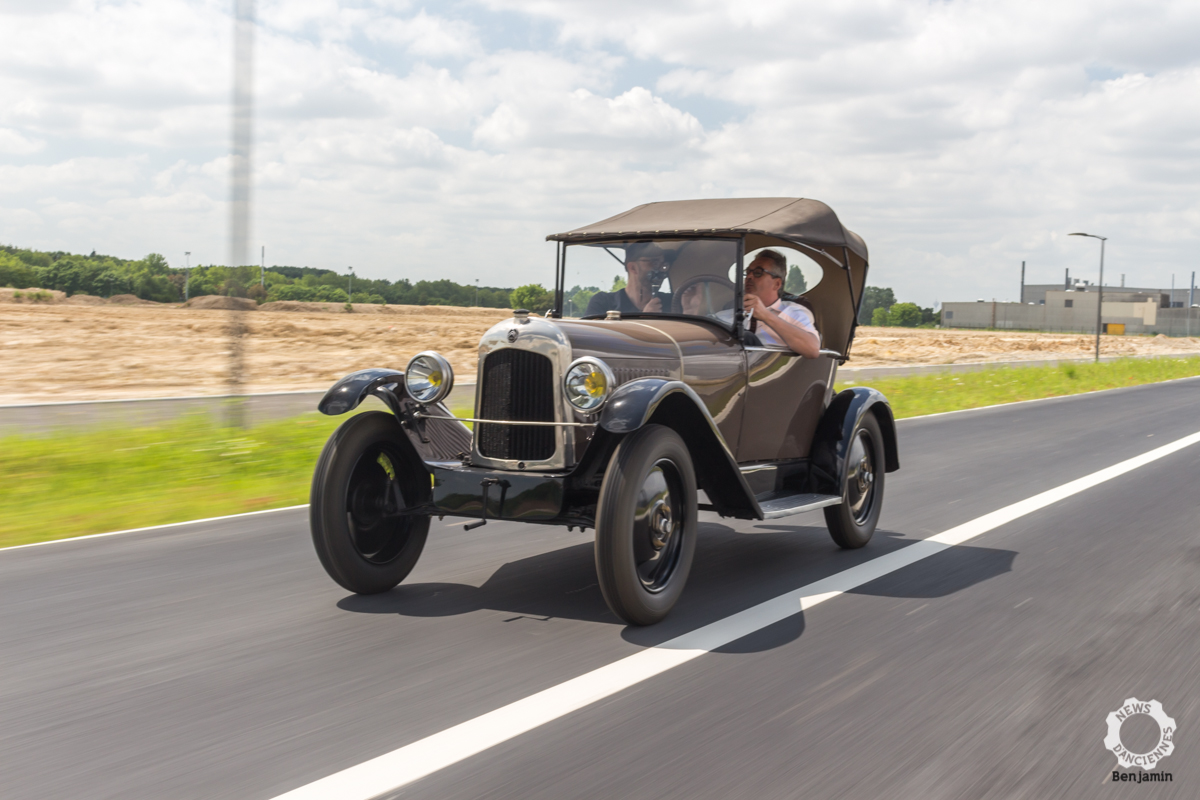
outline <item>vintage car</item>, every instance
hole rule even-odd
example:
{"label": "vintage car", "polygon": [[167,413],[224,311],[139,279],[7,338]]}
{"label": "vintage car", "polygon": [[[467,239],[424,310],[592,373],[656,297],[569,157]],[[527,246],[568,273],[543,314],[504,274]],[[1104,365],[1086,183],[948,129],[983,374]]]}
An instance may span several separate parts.
{"label": "vintage car", "polygon": [[[861,548],[872,537],[882,506],[885,474],[899,467],[895,425],[890,406],[879,392],[858,386],[833,394],[835,371],[849,356],[868,268],[866,245],[822,202],[794,197],[653,202],[591,225],[546,238],[557,243],[554,305],[543,317],[519,309],[481,337],[473,417],[456,419],[444,403],[455,379],[449,362],[434,351],[417,354],[403,372],[388,368],[361,370],[338,381],[318,404],[323,414],[345,414],[373,394],[391,410],[357,413],[335,431],[318,460],[311,491],[311,532],[319,558],[333,580],[354,593],[389,591],[410,573],[422,551],[433,516],[473,518],[468,530],[498,519],[594,529],[598,583],[611,610],[628,624],[645,625],[660,621],[678,600],[693,562],[700,510],[745,520],[775,519],[821,508],[833,540],[843,548]],[[787,259],[789,283],[805,283],[799,302],[810,308],[822,341],[819,356],[807,359],[781,346],[763,345],[743,312],[744,270],[765,247]]]}

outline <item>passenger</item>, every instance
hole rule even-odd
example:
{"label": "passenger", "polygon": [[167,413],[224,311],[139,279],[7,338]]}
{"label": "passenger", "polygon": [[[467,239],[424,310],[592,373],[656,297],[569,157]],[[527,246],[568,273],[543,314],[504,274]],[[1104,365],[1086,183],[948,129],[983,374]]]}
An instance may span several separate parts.
{"label": "passenger", "polygon": [[610,310],[618,310],[624,313],[661,313],[669,307],[671,297],[670,293],[656,292],[651,282],[654,273],[662,272],[666,264],[664,251],[655,243],[637,243],[626,246],[626,262],[627,280],[625,288],[611,292],[598,292],[591,297],[584,315],[602,317]]}
{"label": "passenger", "polygon": [[[763,344],[784,346],[807,358],[819,358],[820,338],[812,313],[802,305],[779,298],[787,271],[786,258],[775,250],[766,249],[760,252],[746,269],[744,288],[744,309],[750,320],[749,330],[755,333]],[[723,321],[732,322],[733,310],[725,310],[716,316]]]}
{"label": "passenger", "polygon": [[688,315],[703,315],[706,313],[704,309],[704,294],[705,286],[703,283],[697,282],[686,288],[682,293],[680,297],[680,301],[682,313]]}

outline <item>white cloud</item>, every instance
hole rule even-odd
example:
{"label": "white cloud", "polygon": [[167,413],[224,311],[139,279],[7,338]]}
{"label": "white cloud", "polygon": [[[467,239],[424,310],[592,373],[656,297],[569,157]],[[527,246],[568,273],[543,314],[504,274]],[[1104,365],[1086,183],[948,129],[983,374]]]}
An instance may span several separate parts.
{"label": "white cloud", "polygon": [[17,131],[7,128],[0,128],[0,154],[21,156],[35,153],[43,149],[45,145],[45,140],[28,138]]}
{"label": "white cloud", "polygon": [[449,20],[430,16],[423,9],[412,18],[383,17],[366,26],[365,35],[373,41],[401,45],[414,55],[421,57],[462,57],[482,55],[481,46],[473,26],[460,20]]}
{"label": "white cloud", "polygon": [[[1191,267],[1200,212],[1200,54],[1200,6],[1183,2],[956,3],[669,0],[651,4],[629,0],[487,0],[445,8],[402,0],[342,4],[333,0],[259,0],[254,235],[274,262],[335,267],[388,278],[446,277],[511,284],[549,278],[546,232],[574,227],[648,200],[706,196],[799,195],[825,199],[872,247],[874,280],[918,301],[1015,295],[1018,262],[1027,260],[1031,282],[1093,272],[1096,255],[1062,233],[1092,227],[1110,236],[1110,267],[1133,283],[1163,284]],[[8,3],[0,12],[0,240],[24,245],[140,256],[151,250],[213,262],[224,258],[231,34],[227,3],[220,0],[82,0],[56,4]]]}

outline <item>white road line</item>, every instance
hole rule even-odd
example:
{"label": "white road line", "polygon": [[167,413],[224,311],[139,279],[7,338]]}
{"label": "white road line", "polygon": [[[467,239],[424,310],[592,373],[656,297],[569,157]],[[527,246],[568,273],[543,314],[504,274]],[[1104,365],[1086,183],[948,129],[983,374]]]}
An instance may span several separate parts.
{"label": "white road line", "polygon": [[869,582],[1174,453],[1200,441],[1200,432],[1000,509],[906,547],[808,585],[475,718],[277,797],[276,800],[367,800],[399,788],[662,673],[734,641]]}
{"label": "white road line", "polygon": [[308,504],[235,514],[145,527],[58,539],[0,548],[0,552],[55,544],[59,544],[139,532],[159,530],[181,526],[199,524],[299,509],[308,508]]}

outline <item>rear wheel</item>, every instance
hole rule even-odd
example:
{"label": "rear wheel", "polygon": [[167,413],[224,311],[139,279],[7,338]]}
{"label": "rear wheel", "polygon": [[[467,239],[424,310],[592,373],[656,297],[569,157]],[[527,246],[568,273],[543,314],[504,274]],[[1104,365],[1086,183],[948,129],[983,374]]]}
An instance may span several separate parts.
{"label": "rear wheel", "polygon": [[314,472],[310,508],[310,525],[315,549],[328,574],[345,589],[361,594],[379,593],[393,588],[411,572],[423,549],[430,522],[429,515],[410,515],[403,512],[430,500],[429,476],[393,415],[383,412],[368,412],[355,416],[340,426],[326,444]]}
{"label": "rear wheel", "polygon": [[697,490],[692,460],[684,442],[672,429],[658,425],[649,425],[626,437],[619,445],[605,474],[598,505],[595,552],[599,586],[610,609],[625,622],[636,625],[650,625],[664,618],[681,595],[694,557],[697,525]]}
{"label": "rear wheel", "polygon": [[841,548],[854,549],[866,546],[873,534],[881,511],[884,486],[884,455],[882,435],[874,414],[867,412],[857,424],[851,437],[842,477],[842,504],[824,508],[825,519],[832,538]]}

